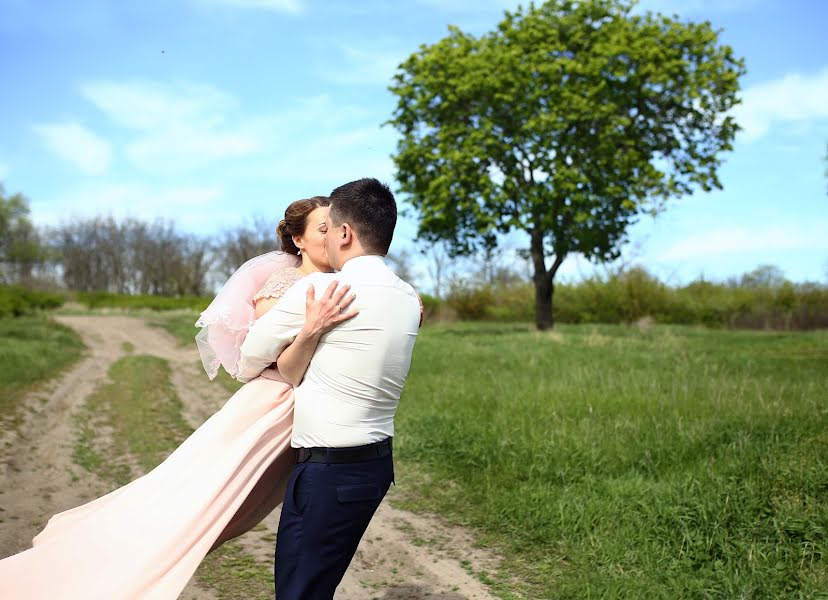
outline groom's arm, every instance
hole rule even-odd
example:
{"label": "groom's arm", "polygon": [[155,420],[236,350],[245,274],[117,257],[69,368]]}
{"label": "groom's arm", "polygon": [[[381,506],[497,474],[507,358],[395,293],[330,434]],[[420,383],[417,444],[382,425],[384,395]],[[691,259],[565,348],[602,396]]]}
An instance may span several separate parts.
{"label": "groom's arm", "polygon": [[301,280],[291,287],[273,308],[256,320],[250,328],[241,347],[236,379],[243,382],[247,382],[256,377],[266,368],[275,362],[284,349],[292,343],[302,328],[305,318],[305,293],[308,285],[312,285],[312,281]]}

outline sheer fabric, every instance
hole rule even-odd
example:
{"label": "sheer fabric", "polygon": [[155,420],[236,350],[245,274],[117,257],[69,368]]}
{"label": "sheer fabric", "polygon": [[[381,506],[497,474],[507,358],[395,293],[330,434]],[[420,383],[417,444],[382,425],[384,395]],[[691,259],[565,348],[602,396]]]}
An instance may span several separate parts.
{"label": "sheer fabric", "polygon": [[[251,529],[280,503],[295,460],[290,445],[293,424],[294,392],[276,369],[270,368],[241,388],[159,465],[143,476],[92,501],[52,516],[43,530],[33,538],[33,547],[0,561],[0,598],[20,600],[175,600],[211,548]],[[197,323],[203,327],[199,348],[206,371],[212,380],[222,364],[232,375],[242,340],[254,318],[254,296],[279,298],[295,279],[297,258],[283,253],[269,253],[246,262],[228,281]],[[283,283],[266,286],[267,280]],[[295,273],[279,276],[285,269]]]}
{"label": "sheer fabric", "polygon": [[237,364],[239,357],[239,349],[249,328],[255,319],[255,309],[254,296],[263,289],[269,278],[277,272],[296,267],[301,263],[299,257],[282,252],[270,252],[253,258],[244,263],[228,280],[206,310],[202,312],[195,325],[202,328],[196,336],[196,342],[205,371],[211,380],[215,378],[221,365],[232,376],[237,375]]}

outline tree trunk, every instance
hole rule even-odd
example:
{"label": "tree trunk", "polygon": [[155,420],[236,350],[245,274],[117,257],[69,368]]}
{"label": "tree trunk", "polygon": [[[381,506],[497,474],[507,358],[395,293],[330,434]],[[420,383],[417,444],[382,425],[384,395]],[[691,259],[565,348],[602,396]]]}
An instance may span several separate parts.
{"label": "tree trunk", "polygon": [[533,279],[535,287],[536,313],[536,325],[539,330],[545,330],[553,328],[552,303],[552,282],[548,275],[545,263],[543,240],[543,233],[538,227],[530,231],[531,244],[530,249],[534,270]]}
{"label": "tree trunk", "polygon": [[559,252],[555,254],[555,258],[550,269],[546,269],[543,239],[543,232],[537,229],[530,231],[531,243],[530,249],[534,268],[533,278],[535,289],[536,313],[536,325],[539,330],[545,330],[552,329],[554,325],[553,310],[554,276],[566,256],[566,252]]}
{"label": "tree trunk", "polygon": [[552,329],[554,325],[552,296],[554,289],[553,283],[548,277],[544,276],[540,278],[536,276],[534,281],[535,285],[536,313],[536,325],[539,330],[543,330]]}

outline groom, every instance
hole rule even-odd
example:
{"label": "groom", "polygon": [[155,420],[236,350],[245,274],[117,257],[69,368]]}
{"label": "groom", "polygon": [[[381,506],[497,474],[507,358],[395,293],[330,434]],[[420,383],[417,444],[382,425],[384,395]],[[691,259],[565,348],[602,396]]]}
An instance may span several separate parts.
{"label": "groom", "polygon": [[361,179],[336,188],[331,194],[325,246],[330,263],[340,273],[312,273],[291,288],[273,309],[260,318],[250,329],[241,348],[241,381],[249,380],[274,361],[299,332],[304,322],[307,285],[314,285],[317,299],[333,279],[351,286],[358,314],[322,336],[301,384],[296,388],[292,444],[298,460],[286,489],[278,531],[275,562],[276,597],[280,600],[331,600],[372,517],[393,480],[392,444],[394,417],[409,366],[421,316],[418,296],[410,285],[397,277],[383,262],[391,242],[396,222],[396,204],[390,189],[375,179]]}

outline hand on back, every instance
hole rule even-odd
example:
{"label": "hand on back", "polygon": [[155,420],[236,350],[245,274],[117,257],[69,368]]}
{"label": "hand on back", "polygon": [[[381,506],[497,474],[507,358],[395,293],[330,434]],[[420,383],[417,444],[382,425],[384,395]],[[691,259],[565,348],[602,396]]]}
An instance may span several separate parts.
{"label": "hand on back", "polygon": [[351,305],[355,298],[355,294],[348,294],[351,285],[346,284],[338,288],[338,281],[334,280],[328,286],[324,293],[319,299],[315,299],[315,291],[312,285],[308,286],[306,297],[306,308],[304,329],[309,336],[318,336],[329,331],[341,323],[353,318],[358,314],[358,310],[345,310]]}

